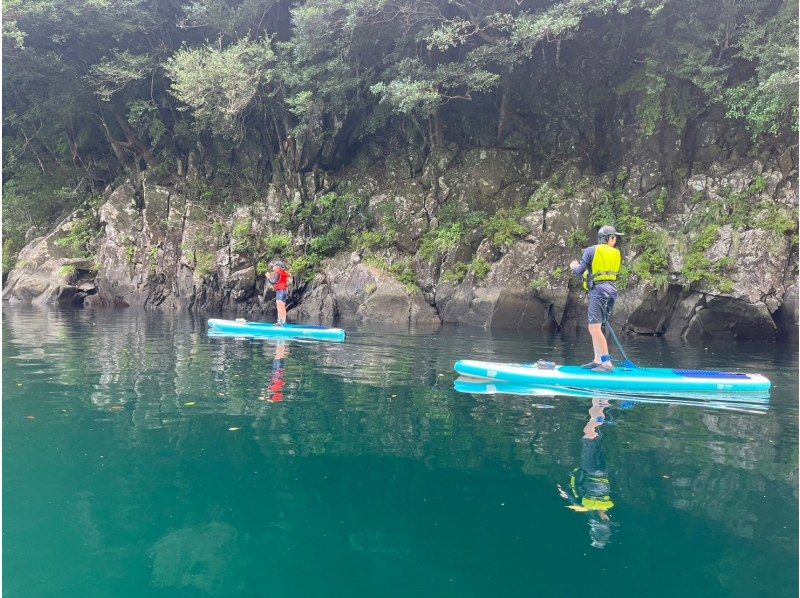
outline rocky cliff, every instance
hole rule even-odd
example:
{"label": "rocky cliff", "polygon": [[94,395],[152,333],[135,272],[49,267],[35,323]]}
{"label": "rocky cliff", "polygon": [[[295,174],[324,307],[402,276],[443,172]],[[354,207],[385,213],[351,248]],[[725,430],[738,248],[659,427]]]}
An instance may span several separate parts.
{"label": "rocky cliff", "polygon": [[[633,333],[692,338],[774,339],[796,338],[798,317],[797,165],[793,149],[772,157],[750,157],[716,125],[699,126],[690,161],[679,140],[660,135],[639,143],[627,155],[623,168],[594,175],[569,162],[545,167],[522,150],[438,148],[426,156],[379,146],[366,147],[347,167],[337,172],[312,172],[293,184],[275,183],[266,188],[262,200],[233,210],[189,197],[184,183],[159,184],[147,176],[123,181],[93,205],[84,206],[45,237],[30,241],[6,281],[3,300],[93,306],[137,306],[271,316],[275,306],[263,277],[265,255],[292,255],[299,275],[290,303],[290,318],[327,322],[338,320],[384,321],[422,327],[447,322],[489,327],[570,330],[584,327],[585,298],[566,267],[594,237],[598,223],[611,221],[628,234],[622,249],[626,266],[614,321]],[[340,222],[313,225],[296,217],[304,208],[346,194],[360,201]],[[325,258],[311,264],[306,256],[321,246],[316,256]]]}

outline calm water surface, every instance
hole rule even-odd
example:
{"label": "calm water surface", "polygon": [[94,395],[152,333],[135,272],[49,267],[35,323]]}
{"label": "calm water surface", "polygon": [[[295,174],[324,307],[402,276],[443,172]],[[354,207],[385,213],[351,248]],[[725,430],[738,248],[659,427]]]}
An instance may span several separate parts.
{"label": "calm water surface", "polygon": [[796,596],[798,591],[798,355],[795,345],[710,343],[690,345],[653,338],[625,339],[630,358],[646,365],[758,370],[772,379],[775,387],[766,414],[691,406],[582,399],[460,394],[453,390],[452,362],[464,357],[524,361],[545,357],[582,363],[589,355],[589,338],[494,333],[454,328],[418,334],[353,329],[345,345],[208,338],[204,318],[127,311],[71,312],[9,308],[3,310],[3,595],[9,597],[56,596],[521,596]]}

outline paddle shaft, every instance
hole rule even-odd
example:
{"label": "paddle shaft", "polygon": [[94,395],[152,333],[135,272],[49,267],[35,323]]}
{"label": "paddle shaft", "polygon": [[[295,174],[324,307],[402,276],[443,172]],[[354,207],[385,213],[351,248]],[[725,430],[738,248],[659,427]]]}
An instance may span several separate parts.
{"label": "paddle shaft", "polygon": [[605,323],[610,331],[613,338],[625,361],[625,365],[629,367],[637,367],[633,363],[627,356],[612,326],[611,327],[610,319],[606,319]]}

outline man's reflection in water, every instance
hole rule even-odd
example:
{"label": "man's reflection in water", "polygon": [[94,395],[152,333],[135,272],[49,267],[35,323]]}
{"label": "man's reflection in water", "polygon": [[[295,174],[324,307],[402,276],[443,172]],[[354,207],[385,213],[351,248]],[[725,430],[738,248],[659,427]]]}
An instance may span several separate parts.
{"label": "man's reflection in water", "polygon": [[270,382],[266,390],[262,392],[259,400],[275,403],[283,401],[283,391],[285,384],[285,366],[284,361],[288,351],[286,345],[286,341],[278,340],[276,343],[275,351]]}
{"label": "man's reflection in water", "polygon": [[570,503],[567,507],[575,511],[588,513],[591,545],[596,548],[603,548],[610,540],[612,523],[608,511],[615,505],[610,497],[610,484],[607,471],[605,450],[601,442],[601,435],[598,429],[607,420],[603,410],[609,406],[608,401],[601,399],[592,399],[592,405],[589,411],[590,418],[583,430],[581,445],[581,465],[572,472],[569,485],[569,492],[558,485],[559,494]]}

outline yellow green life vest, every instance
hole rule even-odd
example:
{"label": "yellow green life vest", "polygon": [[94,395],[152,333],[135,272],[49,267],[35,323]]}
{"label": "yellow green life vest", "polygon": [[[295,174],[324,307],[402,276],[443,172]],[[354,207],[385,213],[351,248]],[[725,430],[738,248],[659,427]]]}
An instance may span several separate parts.
{"label": "yellow green life vest", "polygon": [[607,495],[602,497],[594,497],[590,498],[586,497],[582,498],[581,502],[581,506],[585,508],[587,511],[598,510],[606,511],[611,509],[614,505],[613,501]]}
{"label": "yellow green life vest", "polygon": [[[588,496],[579,491],[578,477],[585,473],[577,467],[572,472],[570,479],[570,485],[572,492],[576,499],[580,496],[581,501],[579,505],[577,504],[568,505],[567,508],[577,512],[600,511],[605,511],[610,510],[615,505],[608,494],[600,494]],[[587,483],[596,487],[605,487],[607,492],[609,488],[609,482],[608,478],[598,475],[587,475],[581,479],[581,486],[584,487]]]}
{"label": "yellow green life vest", "polygon": [[594,283],[604,281],[616,281],[621,265],[621,254],[619,250],[606,244],[599,244],[595,246],[595,250],[591,265],[583,274],[583,286],[584,290],[588,290],[594,286]]}
{"label": "yellow green life vest", "polygon": [[584,498],[580,505],[575,504],[567,505],[568,509],[578,512],[603,511],[607,511],[614,507],[614,503],[607,497],[598,499],[590,498]]}

